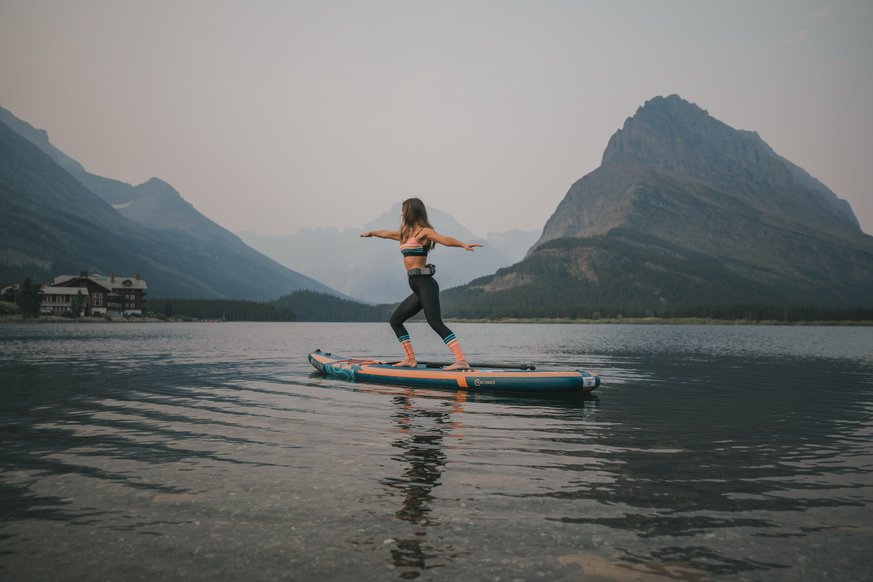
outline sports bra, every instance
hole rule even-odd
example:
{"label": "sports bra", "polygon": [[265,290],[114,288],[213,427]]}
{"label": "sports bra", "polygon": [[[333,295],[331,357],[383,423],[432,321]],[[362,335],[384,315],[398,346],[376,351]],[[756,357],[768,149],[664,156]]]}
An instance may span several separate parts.
{"label": "sports bra", "polygon": [[429,250],[427,246],[422,246],[414,236],[410,236],[405,243],[401,243],[400,248],[401,252],[404,257],[417,256],[427,257]]}

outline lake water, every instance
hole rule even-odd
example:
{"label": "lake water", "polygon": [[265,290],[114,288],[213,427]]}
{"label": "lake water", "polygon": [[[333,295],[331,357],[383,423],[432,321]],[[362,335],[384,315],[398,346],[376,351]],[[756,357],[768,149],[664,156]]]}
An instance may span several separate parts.
{"label": "lake water", "polygon": [[[0,325],[0,578],[7,580],[285,579],[302,580],[870,580],[873,568],[873,328],[819,327],[451,324],[470,358],[596,369],[605,382],[593,397],[528,398],[347,383],[316,376],[305,355],[316,348],[357,355],[397,357],[400,349],[386,324],[195,324]],[[448,359],[443,343],[422,323],[409,326],[420,359]]]}

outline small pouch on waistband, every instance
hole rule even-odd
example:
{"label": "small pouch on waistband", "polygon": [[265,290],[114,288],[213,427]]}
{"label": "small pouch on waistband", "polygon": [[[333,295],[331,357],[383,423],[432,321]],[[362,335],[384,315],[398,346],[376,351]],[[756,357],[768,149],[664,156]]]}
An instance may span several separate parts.
{"label": "small pouch on waistband", "polygon": [[435,274],[436,268],[434,264],[429,264],[422,268],[409,269],[407,272],[408,277],[423,276],[432,276]]}

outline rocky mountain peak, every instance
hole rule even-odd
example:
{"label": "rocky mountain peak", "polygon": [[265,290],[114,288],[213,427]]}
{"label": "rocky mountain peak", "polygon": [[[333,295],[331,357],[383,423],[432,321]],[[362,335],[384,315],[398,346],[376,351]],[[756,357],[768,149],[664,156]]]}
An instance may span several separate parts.
{"label": "rocky mountain peak", "polygon": [[691,122],[700,120],[704,118],[710,118],[707,111],[675,94],[667,96],[657,96],[650,99],[638,108],[633,118],[629,118],[628,122],[633,119],[648,122],[654,124],[661,120],[668,120],[672,123],[679,121]]}
{"label": "rocky mountain peak", "polygon": [[652,167],[701,181],[721,191],[740,198],[764,211],[794,216],[799,222],[810,222],[828,228],[848,228],[860,232],[859,223],[847,203],[802,169],[780,156],[755,132],[735,129],[709,115],[707,111],[676,95],[649,99],[611,138],[604,152],[601,167],[641,166]]}
{"label": "rocky mountain peak", "polygon": [[534,314],[541,317],[595,312],[608,304],[626,312],[632,304],[652,314],[674,306],[749,305],[822,305],[867,306],[873,293],[873,238],[862,233],[849,205],[804,170],[780,156],[754,132],[734,129],[711,116],[707,111],[675,95],[648,100],[610,139],[601,166],[575,182],[546,224],[541,237],[522,262],[446,294],[447,313]]}
{"label": "rocky mountain peak", "polygon": [[145,182],[135,187],[135,190],[141,198],[159,198],[176,200],[181,198],[179,192],[170,184],[156,177],[153,177]]}
{"label": "rocky mountain peak", "polygon": [[755,132],[738,131],[710,116],[707,111],[677,95],[652,98],[638,109],[633,117],[627,119],[622,128],[611,137],[603,156],[602,165],[629,164],[651,165],[687,174],[696,170],[700,171],[701,162],[723,163],[726,155],[731,160],[754,166],[759,160],[762,153],[773,153]]}

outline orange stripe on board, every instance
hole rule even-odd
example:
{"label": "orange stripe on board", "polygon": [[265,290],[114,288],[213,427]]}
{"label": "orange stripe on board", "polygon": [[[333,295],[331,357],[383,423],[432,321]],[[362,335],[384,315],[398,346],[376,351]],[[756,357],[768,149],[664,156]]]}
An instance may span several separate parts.
{"label": "orange stripe on board", "polygon": [[568,371],[561,372],[557,371],[525,372],[464,370],[456,372],[452,371],[428,371],[417,369],[406,369],[402,368],[390,369],[380,367],[376,368],[367,365],[363,365],[360,372],[391,377],[436,379],[441,378],[453,378],[459,381],[462,377],[465,382],[468,377],[477,378],[536,378],[559,377],[581,377],[580,372]]}
{"label": "orange stripe on board", "polygon": [[405,370],[402,368],[391,369],[381,368],[374,368],[370,366],[362,366],[360,370],[361,373],[377,375],[385,377],[406,378],[446,379],[448,378],[457,380],[464,377],[464,373],[447,371],[439,372],[429,372],[422,370],[409,369]]}

